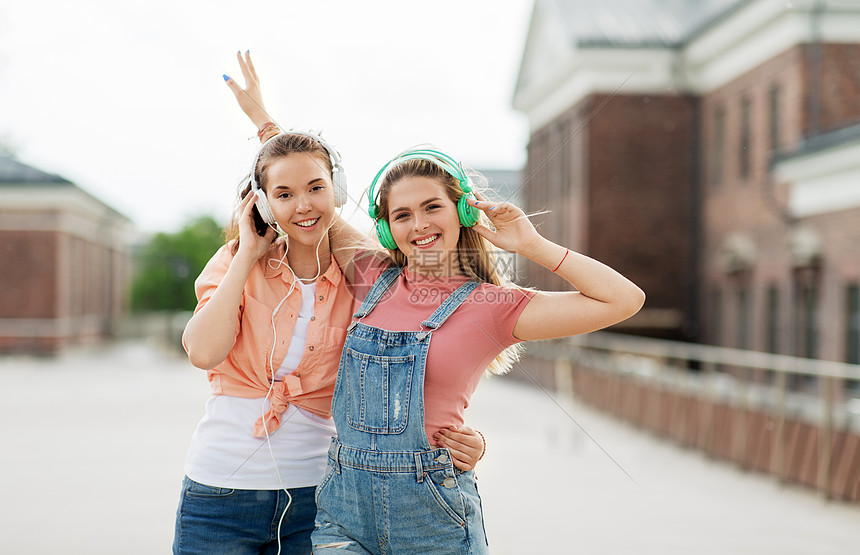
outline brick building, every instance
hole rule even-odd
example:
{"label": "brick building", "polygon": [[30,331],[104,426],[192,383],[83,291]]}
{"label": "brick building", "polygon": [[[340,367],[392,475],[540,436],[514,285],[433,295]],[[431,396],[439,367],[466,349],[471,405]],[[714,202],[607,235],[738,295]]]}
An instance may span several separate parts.
{"label": "brick building", "polygon": [[9,156],[0,156],[0,353],[19,352],[50,354],[68,346],[99,341],[111,335],[121,314],[125,312],[129,270],[128,239],[132,228],[129,220],[65,179],[27,166]]}
{"label": "brick building", "polygon": [[[524,191],[529,210],[551,207],[554,213],[541,222],[545,234],[614,266],[642,286],[649,296],[644,310],[622,326],[623,331],[751,349],[860,363],[860,29],[860,0],[681,0],[670,2],[659,0],[536,0],[514,97],[514,106],[528,115],[531,129]],[[557,277],[534,271],[531,283],[540,287],[561,287]]]}

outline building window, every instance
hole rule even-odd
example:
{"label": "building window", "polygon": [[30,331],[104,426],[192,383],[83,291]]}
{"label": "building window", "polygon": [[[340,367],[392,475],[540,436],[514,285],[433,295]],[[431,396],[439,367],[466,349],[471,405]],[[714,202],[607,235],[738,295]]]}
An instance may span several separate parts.
{"label": "building window", "polygon": [[[819,304],[821,271],[820,267],[812,266],[795,268],[793,277],[794,285],[793,305],[795,317],[792,325],[793,335],[793,354],[800,357],[813,358],[818,358],[819,328]],[[790,374],[788,381],[789,387],[793,389],[803,389],[809,392],[814,391],[817,381],[816,376],[808,375]]]}
{"label": "building window", "polygon": [[766,331],[767,343],[766,347],[768,352],[773,353],[778,353],[779,345],[779,292],[776,285],[770,285],[767,291],[767,305],[766,309],[767,327]]}
{"label": "building window", "polygon": [[751,138],[751,100],[747,97],[743,97],[741,104],[741,123],[739,147],[739,174],[742,179],[746,179],[750,173],[750,163],[751,158],[750,154]]}
{"label": "building window", "polygon": [[[570,187],[571,181],[569,167],[569,153],[570,143],[568,140],[568,126],[565,120],[558,123],[557,134],[559,144],[558,149],[558,166],[557,171],[553,172],[556,176],[557,182],[554,189],[556,196],[552,200],[551,206],[560,211],[565,204],[565,200],[570,198]],[[553,230],[554,238],[563,244],[569,244],[567,240],[566,232],[568,228],[565,221],[566,215],[559,218],[553,218],[554,225]]]}
{"label": "building window", "polygon": [[807,358],[816,358],[817,354],[817,328],[818,292],[816,284],[813,282],[801,284],[799,291],[799,311],[800,319],[799,323],[800,329],[798,351],[798,355]]}
{"label": "building window", "polygon": [[854,364],[860,364],[860,285],[855,283],[849,285],[846,289],[846,346],[845,361]]}
{"label": "building window", "polygon": [[721,107],[715,110],[714,115],[714,123],[712,171],[712,184],[717,187],[722,182],[724,162],[725,130],[725,110]]}
{"label": "building window", "polygon": [[770,87],[770,148],[772,153],[778,151],[780,146],[780,101],[781,91],[779,86],[775,84]]}
{"label": "building window", "polygon": [[738,335],[737,340],[737,345],[739,349],[750,349],[750,328],[749,324],[750,320],[750,312],[749,289],[746,285],[742,285],[738,290],[737,299],[737,319],[738,317],[737,331]]}
{"label": "building window", "polygon": [[711,336],[713,345],[722,345],[722,293],[719,288],[715,288],[711,294]]}

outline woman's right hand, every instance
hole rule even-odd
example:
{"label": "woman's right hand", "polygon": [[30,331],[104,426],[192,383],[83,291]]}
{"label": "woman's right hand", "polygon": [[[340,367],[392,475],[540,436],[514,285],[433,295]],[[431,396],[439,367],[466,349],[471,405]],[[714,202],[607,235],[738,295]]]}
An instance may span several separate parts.
{"label": "woman's right hand", "polygon": [[208,370],[215,367],[225,360],[233,346],[240,324],[239,311],[243,301],[244,288],[254,265],[267,251],[276,235],[276,230],[269,228],[264,236],[258,235],[253,220],[254,194],[250,191],[239,204],[239,247],[232,259],[224,260],[220,259],[206,279],[207,286],[211,286],[215,280],[217,284],[208,301],[198,308],[187,324],[183,336],[183,344],[188,352],[190,363],[199,368]]}
{"label": "woman's right hand", "polygon": [[[273,226],[268,226],[265,236],[260,236],[257,232],[254,220],[254,214],[253,210],[256,198],[255,192],[252,189],[241,202],[239,207],[240,213],[239,222],[239,249],[237,253],[245,253],[251,260],[256,261],[266,253],[277,234]],[[262,190],[259,194],[265,194]]]}
{"label": "woman's right hand", "polygon": [[231,78],[227,75],[226,83],[235,96],[240,107],[258,129],[264,124],[271,120],[265,109],[258,77],[251,59],[249,52],[247,50],[243,59],[241,52],[237,52],[237,57],[245,82],[245,87],[243,88]]}

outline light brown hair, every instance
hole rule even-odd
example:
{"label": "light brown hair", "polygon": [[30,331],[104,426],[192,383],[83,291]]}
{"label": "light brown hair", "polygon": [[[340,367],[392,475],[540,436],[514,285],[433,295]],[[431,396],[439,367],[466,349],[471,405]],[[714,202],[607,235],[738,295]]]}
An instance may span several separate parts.
{"label": "light brown hair", "polygon": [[[461,226],[457,247],[457,257],[460,270],[470,279],[499,286],[515,286],[506,272],[501,270],[498,261],[498,250],[488,241],[470,227]],[[378,200],[379,213],[389,222],[389,198],[392,187],[400,180],[410,177],[425,177],[433,179],[442,186],[448,198],[456,205],[464,193],[458,180],[439,165],[429,160],[421,159],[411,159],[396,164],[389,168],[381,181]],[[489,374],[505,374],[519,358],[523,350],[522,346],[518,344],[506,349],[492,362],[487,370]],[[398,248],[390,250],[391,257],[396,265],[405,267],[408,262],[407,256]],[[485,183],[483,176],[476,172],[470,172],[469,178],[473,188],[479,183]],[[481,224],[489,225],[489,219],[481,212]]]}
{"label": "light brown hair", "polygon": [[[332,171],[331,159],[328,152],[323,145],[313,138],[304,134],[294,133],[281,133],[270,139],[262,146],[254,168],[254,178],[263,192],[267,191],[268,179],[268,169],[274,161],[298,153],[307,153],[315,158],[324,165],[330,176]],[[230,224],[225,231],[226,242],[229,243],[235,239],[232,249],[234,255],[238,250],[239,227],[238,222],[240,214],[238,208],[242,200],[251,190],[250,174],[243,179],[238,188],[238,193]],[[255,226],[259,235],[264,235],[268,229],[268,225],[263,221],[255,206],[253,210]]]}

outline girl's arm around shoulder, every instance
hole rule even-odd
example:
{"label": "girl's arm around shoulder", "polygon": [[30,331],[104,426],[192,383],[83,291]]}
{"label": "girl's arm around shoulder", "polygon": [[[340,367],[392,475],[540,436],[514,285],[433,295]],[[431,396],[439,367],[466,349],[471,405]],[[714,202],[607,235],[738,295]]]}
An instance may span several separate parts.
{"label": "girl's arm around shoulder", "polygon": [[[355,264],[357,252],[362,258],[366,255],[371,256],[377,249],[369,238],[339,216],[337,216],[329,232],[330,238],[330,247],[333,255],[344,276],[350,284],[354,284],[356,271]],[[380,252],[379,257],[387,258]]]}
{"label": "girl's arm around shoulder", "polygon": [[542,340],[570,336],[599,330],[622,321],[636,314],[644,304],[645,294],[640,288],[615,270],[593,259],[560,246],[541,237],[535,246],[524,253],[528,258],[550,269],[557,268],[555,272],[574,286],[578,291],[546,292],[538,291],[523,310],[514,328],[514,336],[522,340]]}

